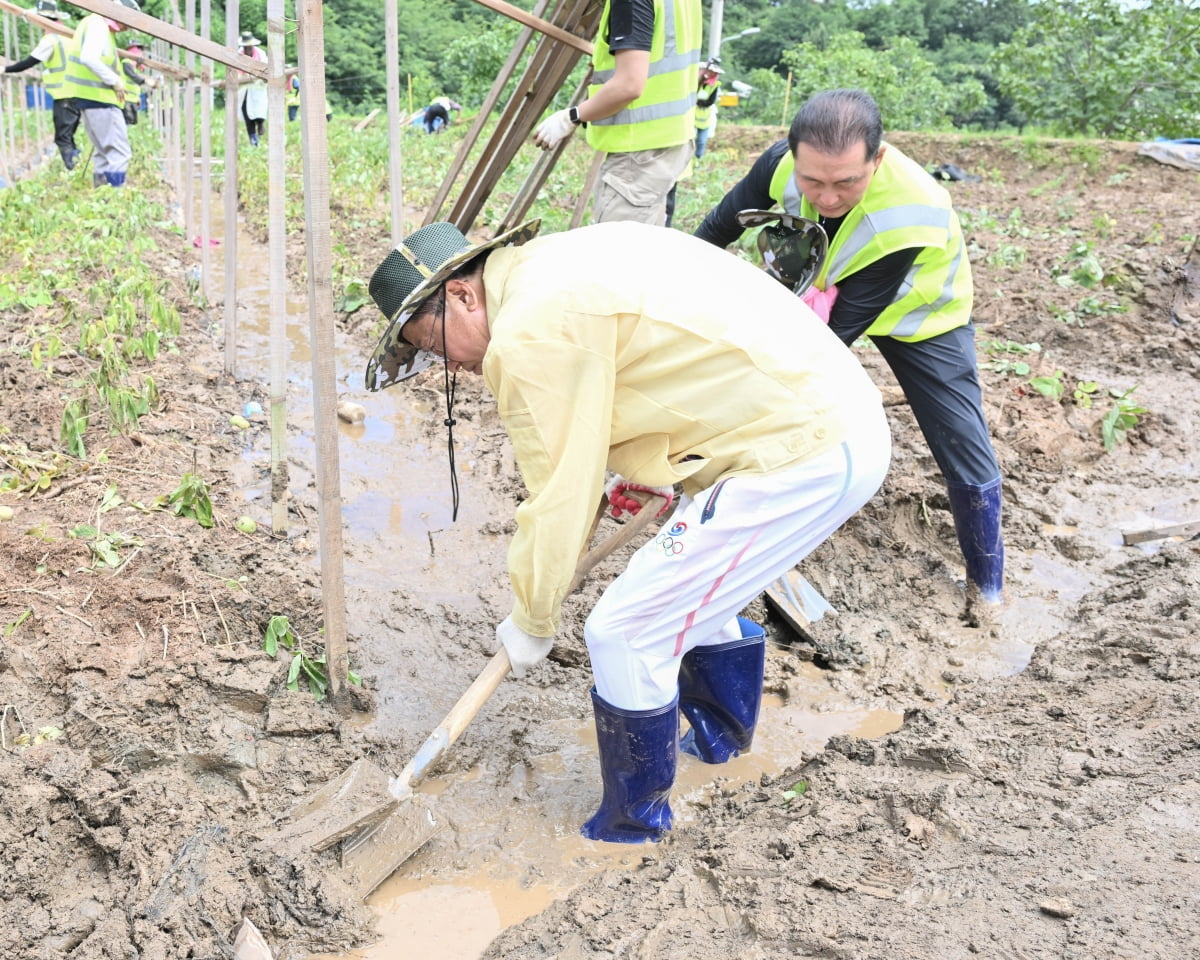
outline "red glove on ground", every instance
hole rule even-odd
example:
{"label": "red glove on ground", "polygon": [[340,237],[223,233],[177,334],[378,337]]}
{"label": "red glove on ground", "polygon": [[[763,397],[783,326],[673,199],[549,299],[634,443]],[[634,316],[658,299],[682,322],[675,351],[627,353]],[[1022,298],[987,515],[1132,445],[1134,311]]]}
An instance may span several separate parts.
{"label": "red glove on ground", "polygon": [[624,511],[633,516],[638,515],[642,505],[639,501],[626,495],[626,491],[639,491],[664,497],[667,503],[657,512],[656,517],[661,517],[672,507],[674,498],[674,488],[669,486],[649,486],[631,482],[615,473],[605,486],[605,492],[612,509],[612,516],[619,519]]}

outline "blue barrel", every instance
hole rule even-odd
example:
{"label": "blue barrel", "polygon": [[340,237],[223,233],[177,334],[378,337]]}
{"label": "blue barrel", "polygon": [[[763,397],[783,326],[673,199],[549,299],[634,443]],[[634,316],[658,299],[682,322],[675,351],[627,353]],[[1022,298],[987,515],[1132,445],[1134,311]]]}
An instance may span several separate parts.
{"label": "blue barrel", "polygon": [[30,85],[26,87],[26,108],[31,109],[38,108],[48,110],[52,110],[54,101],[50,93],[43,88]]}

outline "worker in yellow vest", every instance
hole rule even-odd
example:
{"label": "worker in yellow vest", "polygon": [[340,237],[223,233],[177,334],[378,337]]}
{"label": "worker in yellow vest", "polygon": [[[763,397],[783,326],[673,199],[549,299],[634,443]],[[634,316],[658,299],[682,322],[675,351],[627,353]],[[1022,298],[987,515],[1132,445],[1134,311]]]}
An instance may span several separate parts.
{"label": "worker in yellow vest", "polygon": [[[85,130],[93,145],[93,186],[108,184],[115,188],[124,187],[131,154],[126,124],[122,109],[126,98],[125,81],[119,66],[114,35],[126,28],[122,22],[93,13],[81,21],[72,39],[66,74],[66,84],[80,110]],[[138,0],[119,0],[122,6],[140,12]]]}
{"label": "worker in yellow vest", "polygon": [[983,412],[972,321],[973,283],[962,230],[948,192],[914,161],[884,141],[880,111],[874,99],[863,90],[833,90],[815,94],[795,115],[787,139],[771,145],[701,224],[695,236],[725,248],[743,233],[738,212],[778,204],[788,213],[819,222],[829,238],[828,253],[806,298],[847,346],[863,335],[869,337],[893,370],[947,484],[949,501],[969,582],[968,601],[1000,602],[1003,583],[1004,549],[1001,528],[1002,478]]}
{"label": "worker in yellow vest", "polygon": [[[27,57],[8,65],[3,69],[6,74],[19,73],[37,66],[41,67],[43,87],[53,99],[53,119],[55,131],[55,144],[67,169],[72,170],[80,154],[75,141],[75,134],[80,121],[80,114],[69,94],[65,93],[65,83],[69,38],[47,30],[39,42]],[[34,12],[45,19],[66,23],[68,16],[57,8],[57,0],[38,0]]]}
{"label": "worker in yellow vest", "polygon": [[700,0],[606,0],[594,49],[592,79],[585,101],[550,115],[539,127],[533,141],[544,150],[556,149],[578,125],[586,124],[588,145],[605,153],[594,202],[593,221],[633,220],[662,226],[665,221],[667,195],[693,155],[696,72],[701,47],[702,17]]}
{"label": "worker in yellow vest", "polygon": [[720,75],[724,72],[718,57],[713,57],[701,66],[698,83],[695,118],[696,135],[695,142],[695,158],[700,160],[706,149],[707,141],[716,128],[718,107],[717,103],[720,93]]}
{"label": "worker in yellow vest", "polygon": [[[123,112],[127,125],[135,125],[138,121],[138,112],[142,105],[143,89],[147,84],[147,78],[142,75],[135,63],[126,58],[122,58],[121,65],[126,97],[123,106]],[[130,43],[126,50],[136,56],[141,56],[143,47],[135,41]]]}

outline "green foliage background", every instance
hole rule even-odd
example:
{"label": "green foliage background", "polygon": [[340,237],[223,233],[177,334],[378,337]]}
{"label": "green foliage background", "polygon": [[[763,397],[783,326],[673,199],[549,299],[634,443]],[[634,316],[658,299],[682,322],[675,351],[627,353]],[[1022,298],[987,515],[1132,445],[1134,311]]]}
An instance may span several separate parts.
{"label": "green foliage background", "polygon": [[[881,102],[886,127],[894,129],[996,129],[1129,138],[1194,136],[1200,134],[1200,0],[729,0],[725,0],[721,52],[727,79],[749,83],[754,91],[737,107],[722,111],[722,121],[781,125],[813,91],[841,86],[864,86]],[[438,94],[450,95],[470,109],[484,97],[519,32],[519,25],[472,0],[395,0],[399,19],[399,61],[405,102],[417,110]],[[335,109],[362,113],[385,101],[384,0],[339,0],[324,5],[327,88]],[[266,37],[266,0],[241,0],[239,28]],[[294,2],[287,0],[287,59],[296,63]],[[223,43],[225,11],[223,2],[212,3],[212,39]],[[145,0],[142,8],[158,17],[172,6],[167,0]],[[535,0],[514,0],[514,5],[531,11]],[[712,0],[704,0],[707,25]]]}

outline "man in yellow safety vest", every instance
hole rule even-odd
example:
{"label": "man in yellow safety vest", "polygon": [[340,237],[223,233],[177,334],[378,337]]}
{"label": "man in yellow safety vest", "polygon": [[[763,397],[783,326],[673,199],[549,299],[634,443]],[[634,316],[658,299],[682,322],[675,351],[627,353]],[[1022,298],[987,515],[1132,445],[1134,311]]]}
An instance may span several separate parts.
{"label": "man in yellow safety vest", "polygon": [[[55,144],[67,169],[72,170],[80,154],[74,138],[80,121],[80,114],[71,97],[65,91],[65,78],[70,38],[48,31],[27,57],[4,67],[5,74],[19,73],[36,66],[41,66],[43,87],[53,99],[53,119],[55,131]],[[34,12],[45,19],[64,22],[68,19],[66,14],[58,10],[57,0],[38,0]]]}
{"label": "man in yellow safety vest", "polygon": [[594,49],[592,81],[585,101],[550,115],[537,130],[533,141],[544,150],[556,149],[577,125],[586,124],[588,145],[605,153],[594,203],[593,221],[630,220],[660,225],[665,223],[667,194],[687,166],[693,152],[696,72],[701,47],[702,21],[700,0],[606,0]]}
{"label": "man in yellow safety vest", "polygon": [[974,289],[962,231],[948,192],[917,163],[883,140],[879,106],[865,90],[822,91],[805,103],[794,117],[787,139],[771,145],[699,226],[695,236],[725,248],[742,234],[738,211],[779,205],[788,213],[819,222],[830,240],[827,256],[805,298],[847,346],[863,335],[869,337],[895,373],[947,485],[949,503],[968,578],[985,602],[1000,602],[1003,583],[1004,549],[1001,528],[1002,478],[983,411],[971,318]]}
{"label": "man in yellow safety vest", "polygon": [[[85,130],[93,144],[93,186],[108,184],[115,188],[124,187],[131,154],[126,123],[122,110],[126,97],[125,82],[119,66],[114,34],[126,28],[123,23],[93,13],[81,21],[72,39],[66,74],[67,86],[80,109]],[[119,0],[124,7],[141,12],[137,0]]]}

